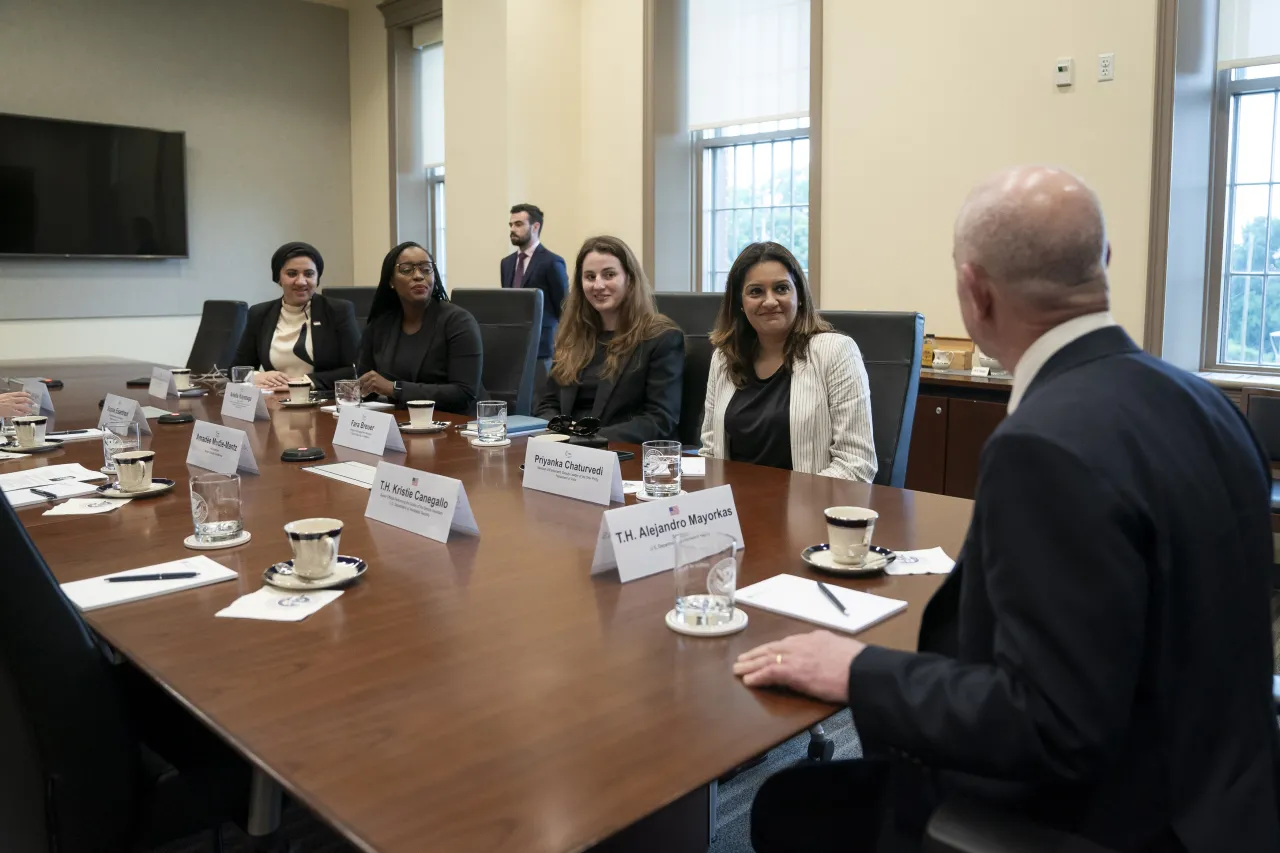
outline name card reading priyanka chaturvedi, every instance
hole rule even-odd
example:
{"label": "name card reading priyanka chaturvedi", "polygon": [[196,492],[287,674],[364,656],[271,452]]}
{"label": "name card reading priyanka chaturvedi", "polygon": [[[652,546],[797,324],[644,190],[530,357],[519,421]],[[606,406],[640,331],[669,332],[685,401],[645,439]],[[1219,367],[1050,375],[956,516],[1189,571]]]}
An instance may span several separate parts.
{"label": "name card reading priyanka chaturvedi", "polygon": [[405,446],[394,417],[387,413],[354,406],[340,407],[333,444],[381,456],[387,450],[405,453]]}
{"label": "name card reading priyanka chaturvedi", "polygon": [[616,453],[608,450],[582,447],[554,442],[530,440],[527,445],[524,467],[523,487],[608,506],[610,502],[622,503],[624,499],[623,486]]}
{"label": "name card reading priyanka chaturvedi", "polygon": [[223,418],[232,418],[246,421],[269,420],[266,404],[262,391],[255,386],[248,384],[226,383],[221,414]]}
{"label": "name card reading priyanka chaturvedi", "polygon": [[479,530],[461,481],[381,461],[377,467],[365,515],[370,518],[442,543],[447,542],[451,529],[479,537]]}
{"label": "name card reading priyanka chaturvedi", "polygon": [[745,547],[730,485],[725,485],[666,499],[639,503],[604,511],[591,570],[592,575],[617,567],[620,580],[624,583],[674,568],[674,536],[680,533],[715,531],[732,535],[739,548]]}
{"label": "name card reading priyanka chaturvedi", "polygon": [[140,424],[140,435],[151,435],[152,432],[144,413],[136,400],[109,393],[105,397],[97,428],[103,430],[108,423],[134,422]]}
{"label": "name card reading priyanka chaturvedi", "polygon": [[258,467],[245,431],[203,421],[196,421],[194,427],[186,464],[219,473],[231,475],[239,471],[258,474]]}

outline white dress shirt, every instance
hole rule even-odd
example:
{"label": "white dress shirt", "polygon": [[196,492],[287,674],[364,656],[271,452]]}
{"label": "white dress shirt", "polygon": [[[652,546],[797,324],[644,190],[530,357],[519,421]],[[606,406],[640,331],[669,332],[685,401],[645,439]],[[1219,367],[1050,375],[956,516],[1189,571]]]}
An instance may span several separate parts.
{"label": "white dress shirt", "polygon": [[1015,411],[1026,391],[1039,372],[1050,359],[1061,350],[1078,339],[1094,331],[1117,325],[1110,313],[1105,311],[1080,316],[1054,327],[1039,338],[1027,349],[1013,369],[1014,381],[1007,410],[1010,415]]}

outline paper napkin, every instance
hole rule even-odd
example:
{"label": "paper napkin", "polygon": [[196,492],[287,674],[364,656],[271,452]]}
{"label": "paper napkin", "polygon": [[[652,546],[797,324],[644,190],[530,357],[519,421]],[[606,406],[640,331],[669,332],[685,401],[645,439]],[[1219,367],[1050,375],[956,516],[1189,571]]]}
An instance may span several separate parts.
{"label": "paper napkin", "polygon": [[931,549],[908,551],[896,551],[897,558],[885,567],[886,574],[893,575],[926,574],[945,574],[951,571],[955,563],[939,546]]}
{"label": "paper napkin", "polygon": [[304,592],[292,592],[265,586],[254,592],[243,596],[215,615],[219,617],[253,619],[272,621],[297,622],[305,619],[342,595],[342,590],[320,590]]}
{"label": "paper napkin", "polygon": [[46,516],[69,515],[82,515],[99,514],[109,512],[131,501],[131,499],[80,498],[73,498],[46,511],[42,514]]}

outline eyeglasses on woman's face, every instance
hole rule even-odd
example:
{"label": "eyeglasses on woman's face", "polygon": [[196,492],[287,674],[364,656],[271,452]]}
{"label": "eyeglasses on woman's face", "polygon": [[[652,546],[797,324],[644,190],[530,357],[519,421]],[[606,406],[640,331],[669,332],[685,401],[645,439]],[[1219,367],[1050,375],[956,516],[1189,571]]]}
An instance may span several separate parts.
{"label": "eyeglasses on woman's face", "polygon": [[396,268],[399,273],[406,276],[411,276],[415,270],[421,273],[424,277],[432,275],[435,270],[435,265],[429,261],[415,263],[399,263]]}

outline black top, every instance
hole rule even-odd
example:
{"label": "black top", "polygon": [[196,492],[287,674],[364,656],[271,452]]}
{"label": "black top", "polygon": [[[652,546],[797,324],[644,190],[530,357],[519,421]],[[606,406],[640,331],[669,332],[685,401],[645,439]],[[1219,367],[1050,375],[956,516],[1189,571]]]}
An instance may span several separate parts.
{"label": "black top", "polygon": [[482,367],[482,347],[479,326],[469,312],[449,302],[434,299],[427,308],[420,331],[413,335],[404,335],[401,326],[402,318],[399,312],[388,312],[378,317],[367,326],[361,342],[358,366],[360,373],[372,369],[393,382],[399,381],[403,388],[392,400],[401,407],[408,400],[435,399],[438,410],[462,414],[472,414],[479,390]]}
{"label": "black top", "polygon": [[792,466],[790,419],[791,373],[784,365],[778,369],[767,379],[754,378],[746,387],[735,391],[725,411],[724,430],[730,460],[751,463],[790,470]]}
{"label": "black top", "polygon": [[410,377],[416,374],[418,367],[426,357],[432,330],[424,324],[416,333],[406,334],[398,323],[392,337],[391,348],[390,373],[397,377]]}
{"label": "black top", "polygon": [[[317,389],[331,389],[335,380],[353,378],[352,365],[356,358],[360,337],[354,305],[347,300],[331,298],[316,292],[310,302],[311,322],[307,329],[312,338],[314,370],[309,376]],[[275,370],[270,360],[270,349],[281,312],[281,298],[250,307],[244,332],[234,358],[234,365],[249,365],[267,370]],[[301,336],[295,351],[306,362],[305,343]]]}
{"label": "black top", "polygon": [[572,418],[576,420],[592,415],[601,374],[604,369],[608,345],[614,335],[614,332],[600,332],[594,356],[582,373],[578,387],[578,391],[571,414]]}

